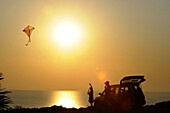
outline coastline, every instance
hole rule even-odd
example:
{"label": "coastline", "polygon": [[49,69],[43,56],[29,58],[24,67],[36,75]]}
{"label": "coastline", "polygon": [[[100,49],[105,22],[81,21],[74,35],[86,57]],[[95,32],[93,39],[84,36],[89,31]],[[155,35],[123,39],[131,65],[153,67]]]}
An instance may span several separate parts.
{"label": "coastline", "polygon": [[[99,113],[101,112],[96,112],[94,108],[93,107],[79,108],[67,108],[60,106],[55,106],[55,105],[50,107],[34,108],[26,108],[19,106],[14,107],[16,108],[12,108],[5,110],[0,111],[2,113]],[[154,105],[147,105],[143,106],[140,110],[137,111],[137,113],[169,113],[170,111],[170,101],[164,101],[162,102],[157,103]],[[132,110],[130,113],[132,112],[134,113]],[[126,113],[128,112],[124,112],[122,113]],[[118,112],[121,113],[123,112]]]}

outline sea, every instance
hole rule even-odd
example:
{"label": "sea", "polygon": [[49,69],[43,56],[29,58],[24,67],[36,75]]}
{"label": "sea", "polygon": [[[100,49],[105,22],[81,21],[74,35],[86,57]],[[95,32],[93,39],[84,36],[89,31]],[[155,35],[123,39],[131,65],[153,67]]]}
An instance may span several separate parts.
{"label": "sea", "polygon": [[[60,106],[62,106],[68,108],[78,108],[85,107],[89,106],[88,100],[88,96],[86,91],[79,91],[55,90],[51,91],[43,90],[12,90],[12,93],[9,93],[8,95],[12,101],[12,104],[9,105],[12,107],[18,107],[33,108],[50,107],[55,105]],[[170,99],[170,92],[144,92],[145,97],[146,101],[146,105],[153,105],[156,103],[164,101],[169,101]],[[95,92],[94,93],[94,97],[97,97],[99,92],[97,91]]]}

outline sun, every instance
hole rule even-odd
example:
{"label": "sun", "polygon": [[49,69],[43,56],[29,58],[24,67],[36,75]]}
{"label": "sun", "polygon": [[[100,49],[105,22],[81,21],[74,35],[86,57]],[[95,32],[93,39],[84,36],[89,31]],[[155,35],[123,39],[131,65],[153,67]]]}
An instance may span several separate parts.
{"label": "sun", "polygon": [[52,31],[53,38],[56,43],[57,41],[57,44],[61,47],[72,47],[77,45],[81,39],[82,37],[82,32],[81,28],[78,23],[71,21],[63,21],[61,22],[56,25],[55,26]]}

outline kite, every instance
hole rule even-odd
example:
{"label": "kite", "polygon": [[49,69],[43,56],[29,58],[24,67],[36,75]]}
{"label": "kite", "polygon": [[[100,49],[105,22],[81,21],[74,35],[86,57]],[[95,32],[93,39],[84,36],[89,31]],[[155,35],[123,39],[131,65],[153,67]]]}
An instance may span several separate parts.
{"label": "kite", "polygon": [[30,41],[31,43],[31,38],[30,37],[32,32],[35,28],[29,25],[22,31],[24,32],[28,35],[29,39],[26,45],[27,47]]}

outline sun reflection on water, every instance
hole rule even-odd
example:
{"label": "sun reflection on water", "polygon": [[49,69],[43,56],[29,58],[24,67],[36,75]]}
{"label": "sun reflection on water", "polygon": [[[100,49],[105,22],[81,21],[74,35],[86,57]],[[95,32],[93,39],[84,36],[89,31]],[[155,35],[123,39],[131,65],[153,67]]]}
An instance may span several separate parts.
{"label": "sun reflection on water", "polygon": [[58,106],[62,105],[63,107],[70,108],[75,107],[73,108],[78,108],[79,107],[78,102],[76,91],[58,91],[54,93],[54,100],[53,105],[58,105]]}

